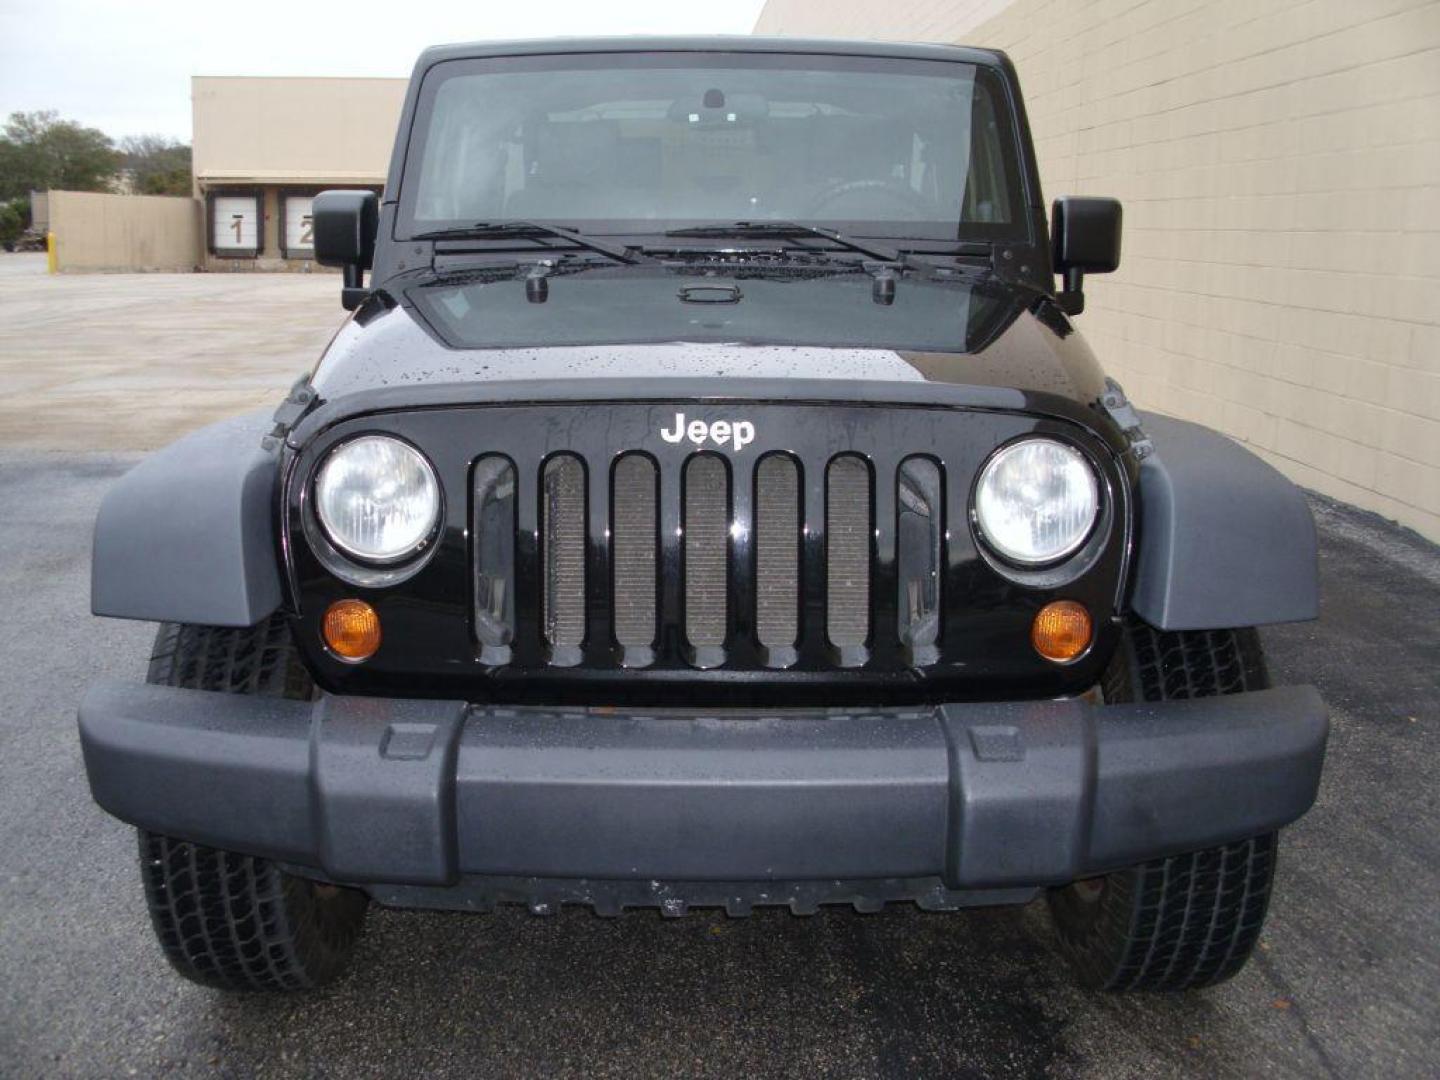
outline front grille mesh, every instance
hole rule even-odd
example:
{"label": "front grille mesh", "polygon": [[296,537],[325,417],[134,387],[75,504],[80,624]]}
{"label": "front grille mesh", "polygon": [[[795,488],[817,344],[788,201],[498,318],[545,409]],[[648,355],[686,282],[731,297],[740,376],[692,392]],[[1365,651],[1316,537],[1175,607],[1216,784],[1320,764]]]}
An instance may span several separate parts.
{"label": "front grille mesh", "polygon": [[756,521],[755,526],[757,637],[763,645],[774,648],[794,645],[798,635],[798,577],[800,525],[799,478],[795,461],[782,455],[772,454],[761,461],[756,474]]}
{"label": "front grille mesh", "polygon": [[842,455],[831,462],[827,471],[826,528],[828,543],[827,574],[827,632],[831,644],[843,648],[859,648],[867,640],[869,626],[869,593],[871,504],[869,467],[856,455]]}
{"label": "front grille mesh", "polygon": [[631,453],[621,457],[614,470],[612,503],[614,578],[614,629],[616,640],[627,648],[649,647],[654,640],[656,627],[656,557],[657,495],[656,470],[653,462],[643,455]]}
{"label": "front grille mesh", "polygon": [[726,636],[728,540],[729,525],[727,468],[723,460],[713,455],[701,455],[691,459],[685,471],[684,542],[685,613],[686,636],[691,645],[702,647],[723,645]]}
{"label": "front grille mesh", "polygon": [[566,452],[551,456],[527,475],[509,458],[491,454],[477,458],[474,471],[473,612],[481,660],[498,665],[609,666],[863,667],[874,662],[922,667],[939,662],[944,554],[944,474],[939,462],[920,456],[894,460],[883,468],[848,450],[815,465],[815,484],[806,480],[808,467],[788,452],[770,452],[753,467],[703,450],[674,465],[661,465],[646,452],[622,452],[609,465]]}
{"label": "front grille mesh", "polygon": [[545,466],[542,521],[545,580],[542,615],[546,640],[554,647],[579,646],[584,638],[585,602],[585,470],[579,458],[567,454],[552,458]]}

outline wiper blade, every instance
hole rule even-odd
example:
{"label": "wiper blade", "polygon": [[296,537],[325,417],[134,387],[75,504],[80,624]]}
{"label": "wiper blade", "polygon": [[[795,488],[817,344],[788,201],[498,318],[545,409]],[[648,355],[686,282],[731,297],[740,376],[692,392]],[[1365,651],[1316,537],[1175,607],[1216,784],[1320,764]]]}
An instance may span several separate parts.
{"label": "wiper blade", "polygon": [[811,236],[826,239],[841,247],[880,261],[898,264],[914,263],[910,256],[896,248],[878,243],[857,240],[839,232],[818,226],[786,221],[740,221],[729,224],[708,225],[670,230],[665,233],[666,237],[683,238],[697,238],[778,239]]}
{"label": "wiper blade", "polygon": [[483,222],[470,225],[431,231],[416,235],[413,239],[419,240],[536,238],[551,237],[567,240],[578,246],[607,256],[619,262],[634,264],[649,260],[646,256],[631,249],[588,236],[576,230],[554,225],[525,221],[496,222]]}

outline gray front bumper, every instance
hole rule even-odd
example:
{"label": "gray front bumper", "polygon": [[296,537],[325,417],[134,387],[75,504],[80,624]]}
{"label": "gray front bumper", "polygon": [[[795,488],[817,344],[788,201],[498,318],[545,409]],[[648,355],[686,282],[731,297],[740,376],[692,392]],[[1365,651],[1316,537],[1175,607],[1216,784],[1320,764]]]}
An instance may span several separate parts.
{"label": "gray front bumper", "polygon": [[91,688],[79,710],[81,740],[94,798],[112,815],[154,832],[307,867],[339,882],[443,887],[474,876],[642,881],[781,881],[939,878],[950,889],[1000,889],[1061,883],[1169,853],[1202,848],[1275,829],[1303,814],[1316,796],[1328,727],[1325,705],[1312,687],[1291,687],[1193,701],[1099,706],[1076,701],[960,704],[862,712],[624,712],[474,706],[453,702],[324,696],[314,704],[107,681]]}

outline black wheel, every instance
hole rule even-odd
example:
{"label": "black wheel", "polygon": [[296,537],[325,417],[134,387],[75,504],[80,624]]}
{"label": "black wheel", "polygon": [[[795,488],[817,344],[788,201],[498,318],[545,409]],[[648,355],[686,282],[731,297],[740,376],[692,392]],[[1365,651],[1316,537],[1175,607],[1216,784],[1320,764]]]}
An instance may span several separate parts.
{"label": "black wheel", "polygon": [[[1107,990],[1188,990],[1214,985],[1238,973],[1253,952],[1262,927],[1271,891],[1276,853],[1276,834],[1270,833],[1209,849],[1163,858],[1049,891],[1049,907],[1063,951],[1086,986]],[[1105,676],[1104,691],[1110,701],[1165,700],[1211,696],[1265,688],[1270,684],[1258,635],[1253,629],[1164,633],[1133,620]]]}
{"label": "black wheel", "polygon": [[[284,872],[267,860],[140,831],[139,846],[143,883],[154,929],[167,959],[178,972],[190,980],[219,989],[273,991],[310,989],[331,981],[344,970],[362,930],[369,899],[362,891],[322,884]],[[223,692],[255,694],[309,700],[314,686],[299,660],[284,619],[278,615],[252,628],[236,629],[170,624],[161,625],[147,676],[151,683]]]}

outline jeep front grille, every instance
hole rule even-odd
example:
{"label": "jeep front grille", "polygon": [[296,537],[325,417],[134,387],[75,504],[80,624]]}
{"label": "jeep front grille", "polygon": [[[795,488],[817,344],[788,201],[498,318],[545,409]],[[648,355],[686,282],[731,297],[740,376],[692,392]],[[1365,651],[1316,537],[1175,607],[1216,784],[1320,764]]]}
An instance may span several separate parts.
{"label": "jeep front grille", "polygon": [[[944,517],[942,468],[929,458],[910,454],[884,474],[856,452],[843,452],[812,465],[784,452],[767,452],[756,464],[701,450],[662,466],[649,454],[632,450],[600,463],[570,452],[550,456],[536,471],[533,541],[527,535],[526,476],[504,455],[481,456],[473,471],[475,618],[482,660],[493,665],[788,669],[809,654],[809,667],[859,668],[871,661],[877,638],[889,642],[892,661],[916,667],[938,661]],[[527,632],[524,613],[537,607],[539,623]],[[876,558],[880,542],[889,547],[889,560]]]}
{"label": "jeep front grille", "polygon": [[[630,400],[628,381],[614,400],[477,404],[378,411],[338,423],[305,445],[291,475],[308,476],[334,445],[357,434],[378,431],[406,439],[429,456],[443,492],[443,524],[432,547],[394,583],[363,590],[385,625],[385,643],[366,664],[342,664],[317,645],[307,656],[336,691],[490,702],[701,709],[936,702],[1063,695],[1092,684],[1111,652],[1130,545],[1128,468],[1080,422],[1025,411],[1050,401],[977,388],[974,408],[872,400],[788,400],[788,382],[712,381],[714,400]],[[1014,574],[986,552],[968,517],[975,478],[996,446],[1036,433],[1064,435],[1087,451],[1103,479],[1102,512],[1091,547],[1080,564]],[[334,602],[356,593],[307,542],[304,484],[288,488],[287,528],[300,618],[314,621]],[[1029,642],[1035,611],[1054,599],[1076,599],[1092,611],[1100,636],[1091,654],[1064,668],[1043,660]],[[839,381],[835,393],[866,394],[865,380]],[[528,383],[494,387],[494,393],[522,397]],[[941,362],[895,356],[894,365]]]}

